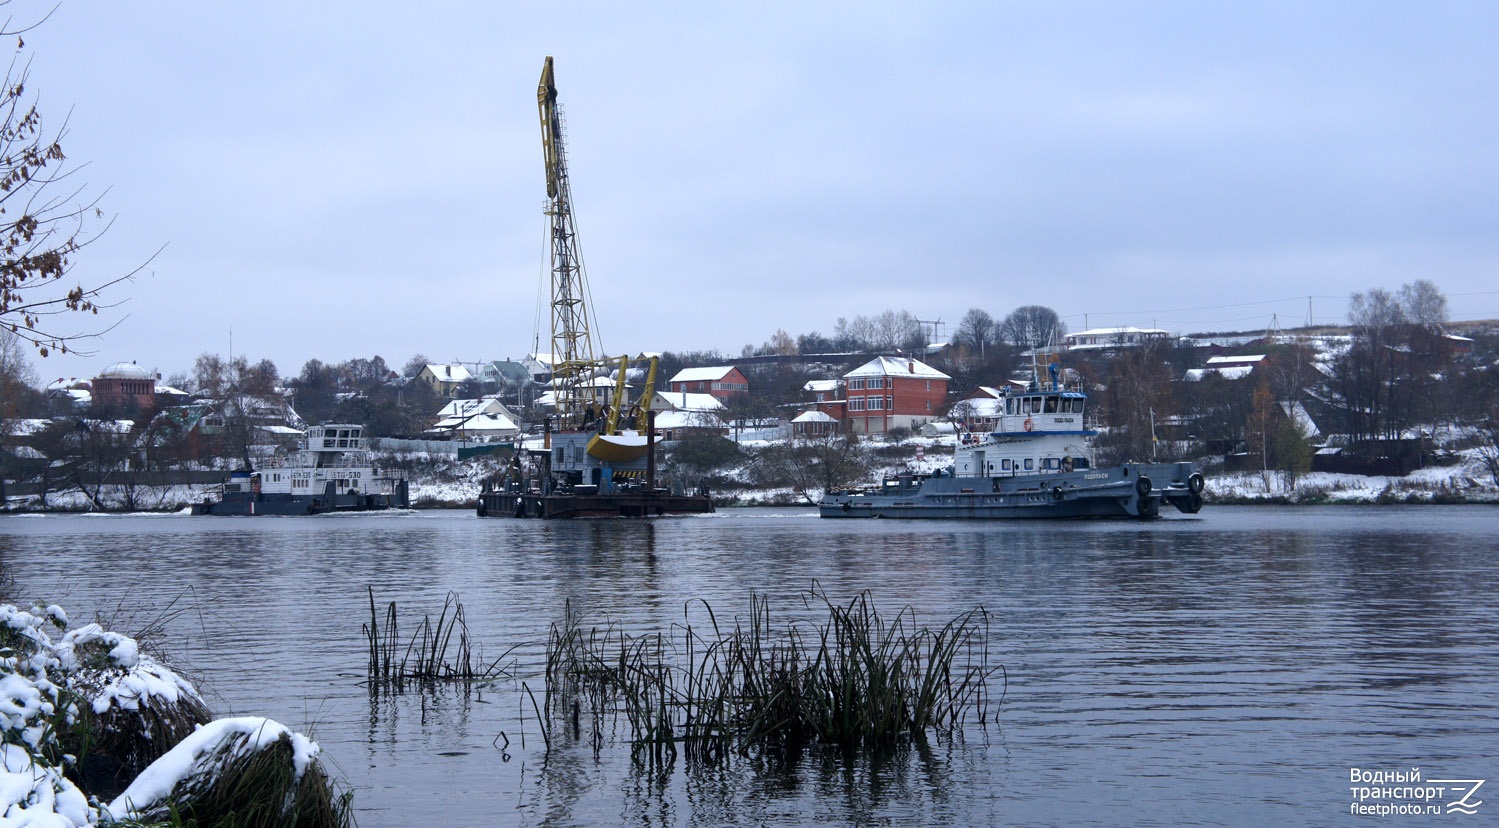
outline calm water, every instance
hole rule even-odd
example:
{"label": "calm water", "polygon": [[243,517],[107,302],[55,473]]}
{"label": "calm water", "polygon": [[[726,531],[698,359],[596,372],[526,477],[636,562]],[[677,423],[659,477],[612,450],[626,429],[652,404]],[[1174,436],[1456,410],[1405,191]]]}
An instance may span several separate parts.
{"label": "calm water", "polygon": [[[11,570],[16,598],[62,603],[77,624],[100,615],[128,634],[173,611],[158,651],[197,680],[218,714],[262,714],[315,734],[333,771],[354,787],[360,825],[694,825],[1127,824],[1322,825],[1350,818],[1349,769],[1422,769],[1425,778],[1488,779],[1480,821],[1499,813],[1499,511],[1483,507],[1209,508],[1191,521],[996,524],[822,521],[801,510],[745,510],[663,521],[520,522],[475,519],[470,513],[223,519],[158,516],[0,516],[0,555]],[[994,615],[994,647],[1010,678],[998,725],[873,763],[812,757],[787,770],[739,765],[706,773],[681,766],[665,777],[633,770],[624,750],[566,746],[545,757],[534,721],[521,722],[521,695],[512,681],[467,694],[451,690],[372,699],[363,682],[369,586],[381,603],[395,599],[407,621],[440,611],[447,591],[460,592],[471,634],[490,657],[520,642],[521,671],[531,671],[547,629],[567,603],[636,631],[669,629],[690,599],[707,599],[721,616],[744,612],[749,591],[768,595],[783,618],[802,611],[801,598],[815,581],[838,601],[868,589],[886,612],[908,604],[934,626],[978,605]]]}

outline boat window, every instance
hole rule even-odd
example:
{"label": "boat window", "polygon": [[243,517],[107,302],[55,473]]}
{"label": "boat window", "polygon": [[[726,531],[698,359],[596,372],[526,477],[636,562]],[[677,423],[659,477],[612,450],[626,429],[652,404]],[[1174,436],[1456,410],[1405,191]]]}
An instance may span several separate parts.
{"label": "boat window", "polygon": [[1045,413],[1057,413],[1057,408],[1058,398],[1054,396],[1049,396],[1045,398]]}
{"label": "boat window", "polygon": [[1007,415],[1013,415],[1016,413],[1015,400],[1012,398],[1005,400],[1005,410]]}
{"label": "boat window", "polygon": [[1025,461],[1025,470],[1034,470],[1034,460],[1028,457]]}
{"label": "boat window", "polygon": [[1011,471],[1011,459],[1003,459],[1001,467],[1002,471]]}

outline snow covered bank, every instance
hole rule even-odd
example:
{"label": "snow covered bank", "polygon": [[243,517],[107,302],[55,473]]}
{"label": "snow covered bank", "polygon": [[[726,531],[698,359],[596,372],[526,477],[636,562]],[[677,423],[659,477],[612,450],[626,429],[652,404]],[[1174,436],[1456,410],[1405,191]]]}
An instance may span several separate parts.
{"label": "snow covered bank", "polygon": [[[194,685],[143,653],[135,640],[92,623],[69,631],[67,614],[58,606],[25,609],[0,604],[0,813],[0,825],[72,828],[104,824],[123,818],[157,821],[180,818],[213,825],[225,813],[253,824],[337,825],[347,813],[348,798],[337,796],[316,761],[317,747],[311,741],[266,718],[240,718],[209,722],[208,711]],[[136,774],[135,779],[115,801],[101,810],[90,802],[120,790],[119,773]]]}

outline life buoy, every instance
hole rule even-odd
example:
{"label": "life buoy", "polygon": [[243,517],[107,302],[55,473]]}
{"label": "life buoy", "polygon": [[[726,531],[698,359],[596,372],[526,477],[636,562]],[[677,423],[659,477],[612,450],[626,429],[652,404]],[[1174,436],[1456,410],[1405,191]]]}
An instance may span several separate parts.
{"label": "life buoy", "polygon": [[1027,417],[1024,422],[1023,425],[1024,430],[1028,432],[1032,431],[1034,427],[1034,423],[1031,417]]}
{"label": "life buoy", "polygon": [[1187,483],[1188,488],[1191,493],[1200,495],[1203,491],[1205,486],[1205,481],[1203,477],[1200,473],[1194,473],[1189,476]]}
{"label": "life buoy", "polygon": [[1064,473],[1071,473],[1074,469],[1074,462],[1071,456],[1063,456],[1061,463],[1061,468]]}

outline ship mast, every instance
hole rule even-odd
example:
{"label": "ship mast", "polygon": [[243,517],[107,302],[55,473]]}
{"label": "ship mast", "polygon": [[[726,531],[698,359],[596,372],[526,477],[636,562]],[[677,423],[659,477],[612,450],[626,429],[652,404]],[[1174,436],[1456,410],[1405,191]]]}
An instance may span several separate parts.
{"label": "ship mast", "polygon": [[581,255],[578,249],[563,139],[563,127],[553,75],[553,57],[547,56],[538,88],[538,102],[546,167],[548,202],[545,213],[550,219],[551,324],[553,368],[553,384],[560,431],[585,428],[592,390],[585,384],[596,366],[587,299],[588,288]]}

